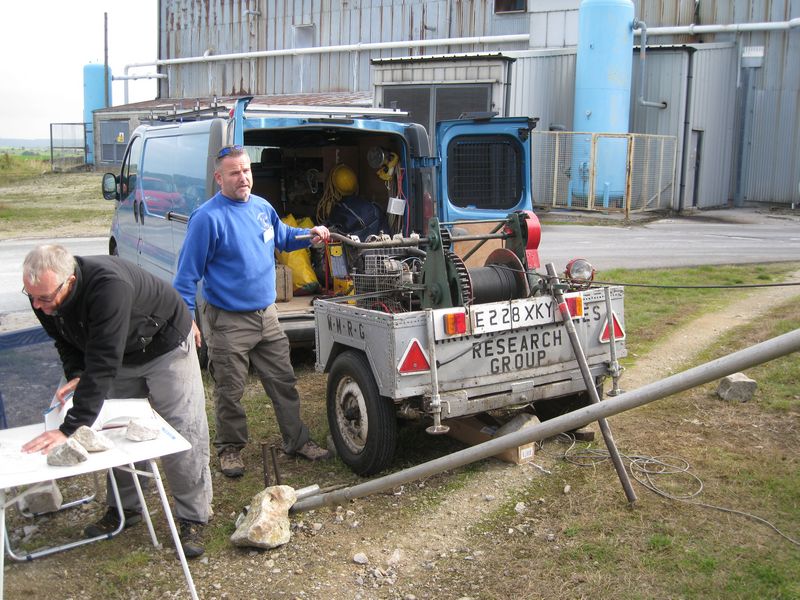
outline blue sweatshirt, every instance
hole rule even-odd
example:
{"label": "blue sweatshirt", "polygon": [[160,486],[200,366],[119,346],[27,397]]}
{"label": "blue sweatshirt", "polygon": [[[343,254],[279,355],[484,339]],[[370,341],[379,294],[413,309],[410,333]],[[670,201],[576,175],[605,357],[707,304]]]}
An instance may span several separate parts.
{"label": "blue sweatshirt", "polygon": [[246,202],[230,199],[219,192],[195,210],[190,218],[184,243],[180,252],[174,286],[183,298],[190,310],[194,311],[197,282],[203,280],[202,293],[206,301],[215,306],[231,312],[246,312],[265,308],[276,301],[275,274],[275,250],[292,251],[309,246],[310,240],[295,240],[296,236],[309,233],[308,229],[294,228],[283,223],[272,206],[262,198],[251,194]]}

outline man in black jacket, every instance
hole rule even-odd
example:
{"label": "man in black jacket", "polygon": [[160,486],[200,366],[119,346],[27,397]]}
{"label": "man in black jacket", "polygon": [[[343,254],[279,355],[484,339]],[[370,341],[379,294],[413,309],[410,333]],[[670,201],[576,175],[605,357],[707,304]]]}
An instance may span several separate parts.
{"label": "man in black jacket", "polygon": [[[23,451],[48,453],[82,425],[92,426],[106,398],[148,397],[153,408],[192,445],[191,450],[162,457],[161,462],[173,496],[183,549],[188,558],[203,554],[202,528],[211,515],[212,490],[209,463],[209,437],[203,386],[192,336],[192,318],[180,296],[170,285],[123,259],[109,256],[74,257],[61,245],[43,245],[34,249],[26,256],[23,266],[23,289],[44,329],[55,342],[67,381],[55,393],[61,402],[73,391],[73,403],[59,429],[45,432],[23,446]],[[141,509],[132,476],[122,471],[115,471],[127,527],[141,521]],[[116,531],[120,520],[110,488],[107,494],[108,510],[102,519],[86,528],[86,535],[92,537]]]}

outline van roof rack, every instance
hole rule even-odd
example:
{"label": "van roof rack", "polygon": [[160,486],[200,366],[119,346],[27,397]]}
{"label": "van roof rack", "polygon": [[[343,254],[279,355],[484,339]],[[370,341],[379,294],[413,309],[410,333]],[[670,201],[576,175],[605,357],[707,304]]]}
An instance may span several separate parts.
{"label": "van roof rack", "polygon": [[155,119],[164,122],[171,122],[192,121],[220,117],[226,117],[230,115],[230,109],[226,106],[218,103],[216,96],[207,106],[202,106],[199,100],[195,100],[195,106],[188,110],[183,110],[179,111],[177,104],[173,106],[172,112],[158,115]]}
{"label": "van roof rack", "polygon": [[403,117],[408,115],[408,111],[392,108],[346,106],[322,106],[267,104],[249,104],[245,110],[245,115],[256,116],[261,114],[294,116],[301,115],[311,115],[317,117],[346,118],[365,117],[370,118]]}

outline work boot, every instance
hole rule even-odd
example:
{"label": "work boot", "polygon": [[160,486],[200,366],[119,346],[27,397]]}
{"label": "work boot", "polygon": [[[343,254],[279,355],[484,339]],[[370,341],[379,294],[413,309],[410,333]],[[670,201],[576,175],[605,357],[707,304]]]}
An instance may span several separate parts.
{"label": "work boot", "polygon": [[184,554],[187,559],[199,557],[204,553],[203,531],[205,524],[187,520],[178,520],[179,526],[179,536]]}
{"label": "work boot", "polygon": [[244,472],[244,464],[238,449],[228,447],[220,454],[219,458],[221,470],[224,475],[232,478],[241,477]]}
{"label": "work boot", "polygon": [[[84,532],[87,538],[109,535],[119,528],[120,520],[117,508],[113,507],[108,507],[106,512],[100,520],[84,528]],[[124,529],[126,529],[138,523],[142,520],[142,516],[140,512],[133,510],[123,510],[125,521]]]}
{"label": "work boot", "polygon": [[312,461],[325,460],[333,457],[331,452],[322,448],[312,440],[310,440],[294,453],[297,455]]}

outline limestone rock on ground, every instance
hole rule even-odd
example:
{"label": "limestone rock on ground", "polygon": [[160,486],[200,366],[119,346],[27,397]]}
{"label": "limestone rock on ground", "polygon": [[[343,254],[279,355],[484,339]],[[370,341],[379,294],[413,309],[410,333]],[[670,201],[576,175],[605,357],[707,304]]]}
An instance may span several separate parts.
{"label": "limestone rock on ground", "polygon": [[735,373],[725,377],[720,380],[717,390],[717,395],[724,400],[731,402],[749,402],[753,397],[757,388],[757,382],[751,379],[742,373]]}
{"label": "limestone rock on ground", "polygon": [[288,511],[296,501],[296,493],[292,487],[284,485],[270,486],[254,496],[250,504],[250,509],[231,537],[231,542],[237,546],[250,546],[267,549],[271,549],[286,544],[290,539],[291,535]]}
{"label": "limestone rock on ground", "polygon": [[44,485],[39,485],[30,491],[26,491],[22,497],[18,500],[18,508],[22,511],[29,511],[30,513],[39,514],[58,511],[63,503],[63,496],[55,480],[53,480]]}

